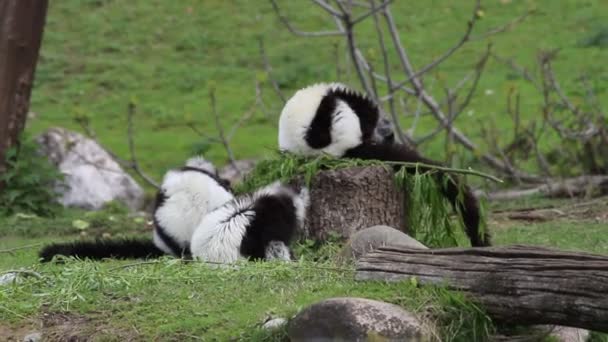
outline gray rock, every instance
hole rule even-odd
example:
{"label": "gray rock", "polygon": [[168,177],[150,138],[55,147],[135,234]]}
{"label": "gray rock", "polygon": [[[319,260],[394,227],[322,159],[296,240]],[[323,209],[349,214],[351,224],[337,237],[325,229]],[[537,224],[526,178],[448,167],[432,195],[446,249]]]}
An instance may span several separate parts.
{"label": "gray rock", "polygon": [[231,162],[219,170],[219,177],[227,180],[233,185],[241,181],[247,173],[248,174],[255,166],[258,161],[251,159],[246,159],[242,160],[236,160],[233,166]]}
{"label": "gray rock", "polygon": [[588,340],[590,333],[588,330],[577,328],[561,326],[552,326],[550,335],[557,341],[562,342],[584,342]]}
{"label": "gray rock", "polygon": [[35,332],[29,334],[24,337],[23,342],[38,342],[42,341],[42,334],[39,332]]}
{"label": "gray rock", "polygon": [[378,340],[405,341],[433,341],[431,330],[413,315],[399,306],[378,301],[360,298],[332,298],[314,304],[304,309],[291,320],[288,327],[288,335],[291,341],[355,341]]}
{"label": "gray rock", "polygon": [[398,245],[405,246],[409,248],[428,249],[428,248],[418,241],[403,232],[391,227],[379,225],[364,229],[357,232],[348,240],[339,256],[340,261],[345,262],[351,260],[358,260],[360,257],[376,248],[386,245]]}
{"label": "gray rock", "polygon": [[116,200],[123,203],[133,210],[141,208],[144,198],[144,191],[130,175],[126,173],[107,151],[94,141],[78,133],[61,128],[51,128],[35,139],[40,146],[40,150],[65,175],[65,184],[57,187],[60,194],[59,202],[68,207],[76,207],[91,210],[99,210],[105,203]]}
{"label": "gray rock", "polygon": [[16,273],[10,272],[12,273],[7,273],[0,275],[0,286],[7,285],[12,284],[10,283],[15,283],[19,281],[19,279]]}
{"label": "gray rock", "polygon": [[265,322],[262,326],[263,329],[272,330],[279,328],[283,326],[288,322],[285,318],[279,318],[281,317],[277,318],[271,319]]}

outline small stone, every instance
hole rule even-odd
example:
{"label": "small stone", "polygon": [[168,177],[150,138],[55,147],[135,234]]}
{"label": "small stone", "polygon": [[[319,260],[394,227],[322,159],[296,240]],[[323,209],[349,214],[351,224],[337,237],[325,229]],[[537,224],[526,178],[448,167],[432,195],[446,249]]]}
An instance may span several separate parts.
{"label": "small stone", "polygon": [[263,329],[272,330],[279,328],[283,326],[287,323],[287,319],[283,318],[278,317],[278,318],[271,319],[265,322],[262,326]]}
{"label": "small stone", "polygon": [[331,298],[314,304],[301,311],[289,322],[288,335],[291,341],[324,341],[329,340],[352,341],[377,340],[420,341],[428,341],[432,340],[431,330],[411,313],[396,305],[378,301],[360,298]]}
{"label": "small stone", "polygon": [[347,242],[338,257],[340,261],[344,262],[352,260],[357,260],[365,254],[379,247],[387,245],[398,245],[410,248],[425,249],[429,249],[418,241],[403,232],[391,227],[379,225],[367,228],[359,231],[352,236]]}
{"label": "small stone", "polygon": [[0,286],[7,285],[11,283],[14,283],[18,281],[18,277],[16,273],[5,273],[7,274],[0,275]]}
{"label": "small stone", "polygon": [[35,332],[29,334],[24,337],[23,342],[40,342],[42,339],[42,334],[39,332]]}

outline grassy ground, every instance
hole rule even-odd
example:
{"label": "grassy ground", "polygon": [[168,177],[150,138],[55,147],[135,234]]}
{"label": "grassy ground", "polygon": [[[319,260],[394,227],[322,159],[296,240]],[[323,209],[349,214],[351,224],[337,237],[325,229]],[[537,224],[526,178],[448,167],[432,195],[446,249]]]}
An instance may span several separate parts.
{"label": "grassy ground", "polygon": [[[259,157],[276,149],[276,119],[282,105],[266,80],[258,50],[258,36],[264,39],[268,56],[274,70],[273,75],[286,95],[309,83],[336,79],[357,85],[352,73],[337,73],[334,44],[340,44],[339,63],[345,66],[344,42],[334,37],[309,39],[291,36],[280,23],[268,2],[238,0],[201,2],[193,0],[171,2],[156,0],[130,1],[128,5],[118,1],[99,0],[51,2],[31,108],[38,118],[30,120],[28,131],[34,134],[55,125],[77,128],[72,120],[74,116],[87,116],[102,143],[123,156],[127,156],[125,114],[128,101],[135,100],[138,105],[136,143],[144,169],[158,177],[169,167],[179,164],[194,151],[204,151],[215,163],[224,164],[226,156],[221,146],[208,144],[185,126],[191,122],[208,135],[216,135],[208,94],[210,85],[216,89],[219,110],[223,124],[228,126],[255,103],[255,79],[261,80],[266,111],[257,106],[255,115],[234,139],[232,147],[237,157]],[[599,99],[607,91],[608,67],[599,61],[608,59],[608,49],[599,41],[587,48],[581,44],[601,32],[608,18],[608,7],[603,0],[564,0],[510,1],[483,1],[483,15],[475,29],[476,34],[508,22],[531,8],[537,9],[527,20],[513,30],[492,38],[495,53],[516,58],[522,65],[533,66],[538,49],[562,48],[555,69],[564,89],[577,99],[581,98],[574,83],[580,73],[590,73]],[[393,13],[415,66],[421,66],[453,45],[464,31],[472,9],[472,1],[429,0],[422,2],[394,2]],[[513,86],[522,92],[523,120],[540,117],[538,106],[540,96],[503,66],[492,60],[467,115],[461,117],[461,127],[475,138],[479,136],[481,120],[495,120],[499,128],[506,131],[509,126],[504,111],[507,91]],[[467,45],[437,70],[438,80],[431,91],[440,95],[444,84],[452,84],[466,73],[486,47],[487,41],[475,41]],[[333,24],[325,13],[306,1],[281,1],[282,10],[302,30],[330,29]],[[356,29],[363,50],[379,57],[375,43],[375,34],[370,22]],[[443,151],[440,143],[422,146],[430,156],[440,157]],[[429,127],[423,123],[420,133]]]}
{"label": "grassy ground", "polygon": [[[196,340],[202,337],[206,340],[281,340],[286,331],[266,332],[259,327],[269,317],[290,317],[303,307],[321,299],[336,296],[360,296],[393,302],[421,314],[431,312],[436,318],[443,339],[463,341],[481,340],[485,330],[493,329],[483,314],[474,306],[453,293],[436,288],[418,288],[411,283],[387,284],[379,282],[361,283],[353,281],[353,266],[336,266],[332,258],[339,249],[339,243],[331,243],[315,251],[304,245],[295,246],[301,259],[293,264],[271,263],[246,263],[232,268],[218,269],[203,264],[182,262],[171,257],[150,263],[126,261],[93,262],[70,260],[61,265],[37,264],[36,253],[40,244],[51,241],[63,241],[85,234],[89,236],[148,234],[150,227],[140,217],[118,212],[113,208],[93,215],[72,210],[58,219],[45,219],[19,216],[0,220],[0,273],[15,269],[25,269],[37,272],[42,277],[24,277],[20,283],[0,287],[0,332],[0,339],[21,336],[31,331],[40,331],[59,340],[72,336],[91,336],[99,340]],[[587,205],[581,202],[545,201],[523,202],[518,209],[502,205],[492,207],[496,212],[490,216],[490,225],[497,245],[521,243],[608,254],[608,225],[607,198]],[[537,223],[508,219],[509,215],[523,208],[548,207],[555,211],[551,220]],[[89,229],[81,230],[74,227],[73,222],[79,219],[90,223]],[[10,252],[5,250],[21,246],[31,247]],[[598,341],[606,340],[606,335],[596,335]]]}
{"label": "grassy ground", "polygon": [[[267,1],[177,1],[141,0],[126,2],[103,0],[68,0],[51,2],[31,106],[34,114],[26,130],[34,135],[54,125],[77,129],[74,117],[86,118],[103,144],[126,158],[126,110],[129,100],[137,104],[135,140],[143,168],[157,178],[167,169],[180,163],[193,152],[201,152],[220,165],[226,162],[225,150],[194,134],[186,125],[193,124],[210,137],[216,134],[208,93],[214,87],[222,123],[227,127],[255,103],[255,81],[261,82],[264,107],[256,106],[252,120],[241,128],[231,144],[237,158],[266,156],[276,149],[276,120],[282,104],[272,91],[259,56],[257,37],[262,37],[278,83],[285,94],[316,81],[337,80],[357,84],[352,74],[337,71],[334,44],[339,44],[339,64],[345,66],[344,43],[335,38],[294,38],[282,27]],[[59,339],[74,336],[93,336],[101,340],[195,340],[202,335],[209,339],[281,339],[283,330],[268,336],[257,327],[269,316],[289,316],[311,302],[333,296],[358,295],[397,303],[418,312],[433,307],[444,338],[471,341],[482,335],[487,322],[473,306],[460,304],[457,296],[432,288],[417,289],[411,284],[354,283],[351,270],[330,270],[335,244],[313,253],[301,248],[304,256],[297,264],[251,264],[220,270],[165,258],[157,263],[126,266],[128,262],[115,261],[100,263],[70,261],[63,265],[38,265],[36,258],[37,244],[86,236],[149,234],[150,228],[145,218],[109,209],[93,215],[71,210],[52,220],[20,215],[0,219],[0,273],[23,267],[37,272],[43,277],[25,277],[22,283],[0,287],[0,340],[40,330]],[[538,49],[562,48],[554,69],[568,94],[580,100],[574,80],[582,73],[591,73],[594,89],[600,99],[607,91],[608,67],[599,61],[608,60],[608,49],[601,43],[586,47],[582,43],[602,31],[608,18],[608,7],[603,0],[484,1],[484,14],[474,33],[506,23],[532,7],[537,10],[520,26],[493,39],[495,53],[514,58],[531,67]],[[464,30],[472,8],[471,1],[430,0],[416,2],[396,1],[392,10],[414,64],[419,67],[454,44]],[[559,215],[558,220],[530,223],[492,215],[490,225],[498,244],[527,243],[608,254],[608,221],[601,211],[597,212]],[[479,138],[482,120],[494,120],[503,132],[509,129],[503,106],[508,89],[515,86],[522,95],[524,121],[539,118],[539,95],[503,66],[491,61],[476,95],[459,125],[474,138]],[[467,45],[437,70],[433,92],[439,95],[443,84],[452,84],[467,72],[488,43],[479,40]],[[330,28],[333,24],[323,12],[305,1],[281,1],[283,10],[303,31]],[[377,55],[371,26],[357,27],[362,49]],[[443,148],[437,143],[421,147],[430,156],[441,158]],[[88,229],[78,229],[78,219],[89,223]],[[31,247],[13,251],[5,250],[35,244]],[[430,126],[423,121],[420,133]],[[536,201],[519,206],[540,205]]]}

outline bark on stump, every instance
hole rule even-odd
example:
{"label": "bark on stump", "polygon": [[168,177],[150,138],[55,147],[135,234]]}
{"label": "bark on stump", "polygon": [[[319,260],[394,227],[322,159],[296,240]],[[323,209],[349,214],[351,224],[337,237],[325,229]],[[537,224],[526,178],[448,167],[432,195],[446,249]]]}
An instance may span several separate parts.
{"label": "bark on stump", "polygon": [[[320,171],[313,178],[309,187],[310,193],[310,205],[306,223],[302,233],[305,237],[324,242],[333,232],[346,239],[357,231],[376,225],[387,225],[406,232],[404,197],[403,193],[394,181],[394,173],[391,169],[380,166],[365,166],[363,167],[352,167],[341,169]],[[305,184],[304,179],[300,177],[292,182],[295,186],[300,187]]]}
{"label": "bark on stump", "polygon": [[449,288],[467,292],[484,307],[490,316],[499,321],[523,325],[552,324],[608,332],[608,256],[596,255],[585,253],[567,252],[532,246],[521,246],[478,248],[455,248],[430,250],[410,249],[394,246],[386,246],[366,255],[357,263],[357,280],[374,280],[399,281],[414,277],[421,283],[446,284]]}

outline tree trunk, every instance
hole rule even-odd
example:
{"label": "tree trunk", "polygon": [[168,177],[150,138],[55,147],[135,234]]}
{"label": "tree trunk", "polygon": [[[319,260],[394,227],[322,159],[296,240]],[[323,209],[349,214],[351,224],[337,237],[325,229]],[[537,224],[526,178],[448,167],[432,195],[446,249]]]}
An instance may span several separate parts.
{"label": "tree trunk", "polygon": [[[18,144],[18,137],[24,128],[29,106],[29,102],[36,64],[39,52],[48,4],[48,0],[0,0],[0,175],[6,170],[5,158],[7,149]],[[4,188],[0,182],[0,191]]]}
{"label": "tree trunk", "polygon": [[[310,185],[310,203],[308,218],[303,233],[305,237],[320,241],[326,240],[331,233],[347,238],[357,231],[375,225],[386,225],[406,232],[404,200],[404,195],[395,184],[393,171],[382,166],[368,166],[366,167],[355,167],[333,170],[322,171],[316,174]],[[305,182],[300,178],[293,183],[300,186]]]}
{"label": "tree trunk", "polygon": [[357,265],[356,279],[361,280],[378,280],[397,281],[415,277],[420,283],[445,284],[450,288],[470,293],[486,310],[491,317],[499,321],[524,325],[541,324],[554,324],[608,332],[608,256],[595,255],[586,253],[566,252],[539,247],[521,246],[478,248],[455,248],[430,250],[408,249],[396,246],[381,248],[363,257]]}

